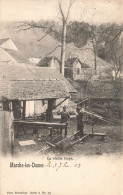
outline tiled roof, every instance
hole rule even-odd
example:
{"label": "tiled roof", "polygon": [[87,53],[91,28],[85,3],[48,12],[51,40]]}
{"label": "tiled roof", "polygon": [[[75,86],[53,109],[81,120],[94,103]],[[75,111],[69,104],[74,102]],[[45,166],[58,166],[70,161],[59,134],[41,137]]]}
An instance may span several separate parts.
{"label": "tiled roof", "polygon": [[50,63],[52,59],[55,59],[59,61],[58,58],[52,56],[50,57],[46,57],[40,60],[38,64],[37,65],[37,66],[44,67],[49,66],[49,62]]}
{"label": "tiled roof", "polygon": [[9,55],[10,54],[19,64],[19,62],[22,63],[22,62],[25,63],[29,63],[29,60],[24,57],[19,51],[9,49],[5,49],[6,53],[7,51]]}
{"label": "tiled roof", "polygon": [[77,59],[78,61],[77,57],[73,57],[75,58],[68,58],[65,64],[65,66],[73,66],[73,64]]}
{"label": "tiled roof", "polygon": [[72,57],[74,58],[68,58],[66,62],[65,61],[65,66],[68,67],[72,67],[74,62],[77,60],[81,65],[81,68],[90,68],[90,66],[88,64],[84,63],[83,63],[76,57]]}
{"label": "tiled roof", "polygon": [[[93,47],[91,43],[87,43],[84,47],[80,48],[76,48],[74,44],[72,45],[70,44],[68,45],[70,49],[69,53],[70,52],[72,58],[74,58],[74,57],[79,59],[80,61],[85,63],[89,65],[93,70],[95,65],[94,58]],[[112,66],[113,65],[109,63],[102,59],[97,56],[96,55],[97,70],[100,69],[98,70],[102,71],[102,69],[106,70],[111,68]]]}
{"label": "tiled roof", "polygon": [[4,38],[6,39],[0,39],[0,45],[1,45],[6,41],[10,39],[8,38]]}
{"label": "tiled roof", "polygon": [[85,63],[81,63],[81,68],[90,68],[90,66],[89,65]]}
{"label": "tiled roof", "polygon": [[42,68],[26,65],[13,65],[5,63],[0,63],[0,98],[1,100],[3,96],[9,99],[30,100],[39,99],[58,98],[63,97],[67,97],[72,93],[76,93],[76,90],[72,86],[56,69],[48,68]]}

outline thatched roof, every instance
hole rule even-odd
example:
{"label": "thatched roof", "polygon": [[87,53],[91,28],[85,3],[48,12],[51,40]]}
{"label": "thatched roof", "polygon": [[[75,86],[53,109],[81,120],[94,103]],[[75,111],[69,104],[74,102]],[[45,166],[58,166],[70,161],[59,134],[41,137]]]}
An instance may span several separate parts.
{"label": "thatched roof", "polygon": [[48,68],[42,68],[26,65],[12,65],[5,63],[0,63],[0,99],[2,99],[2,97],[5,97],[12,100],[13,99],[25,100],[44,99],[69,97],[71,92],[72,93],[76,93],[76,90],[72,86],[56,69]]}

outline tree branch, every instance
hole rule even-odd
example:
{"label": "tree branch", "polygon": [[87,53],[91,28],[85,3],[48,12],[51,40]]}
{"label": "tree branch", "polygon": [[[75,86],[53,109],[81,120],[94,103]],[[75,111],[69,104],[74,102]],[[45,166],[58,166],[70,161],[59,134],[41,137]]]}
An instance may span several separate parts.
{"label": "tree branch", "polygon": [[112,40],[108,41],[108,43],[114,42],[117,38],[118,40],[118,38],[122,32],[123,30],[123,29],[120,29],[120,30],[115,36]]}
{"label": "tree branch", "polygon": [[70,12],[71,6],[73,5],[74,1],[75,0],[71,0],[69,5],[66,18],[66,22],[67,22]]}
{"label": "tree branch", "polygon": [[58,3],[60,11],[60,12],[62,16],[63,21],[65,21],[65,17],[61,6],[61,3]]}
{"label": "tree branch", "polygon": [[62,9],[61,3],[58,3],[61,15],[62,15],[63,22],[67,22],[69,15],[72,4],[73,6],[74,0],[70,0],[70,1],[67,13],[66,18],[65,17],[65,16]]}
{"label": "tree branch", "polygon": [[46,34],[39,39],[36,40],[39,41],[40,41],[44,38],[50,33],[48,31]]}
{"label": "tree branch", "polygon": [[[23,22],[23,23],[18,25],[17,28],[19,29],[19,33],[21,31],[25,31],[30,29],[33,28],[46,29],[47,29],[47,26],[45,26],[38,24],[34,22],[28,23],[30,22]],[[55,25],[54,23],[54,25],[49,28],[51,28]]]}
{"label": "tree branch", "polygon": [[47,54],[46,53],[46,57],[52,53],[59,47],[61,47],[61,45],[57,45],[52,51]]}

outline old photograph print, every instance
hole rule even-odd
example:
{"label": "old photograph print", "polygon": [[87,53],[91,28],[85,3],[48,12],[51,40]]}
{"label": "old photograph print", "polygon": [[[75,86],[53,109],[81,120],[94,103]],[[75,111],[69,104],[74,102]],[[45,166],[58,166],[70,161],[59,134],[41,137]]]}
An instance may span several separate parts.
{"label": "old photograph print", "polygon": [[1,172],[0,195],[13,194],[41,194],[64,195],[119,195],[123,194],[122,181],[122,146],[123,142],[122,129],[122,92],[123,70],[123,13],[122,15],[123,4],[122,0],[21,0],[1,0],[0,5],[0,156],[1,154],[0,165]]}

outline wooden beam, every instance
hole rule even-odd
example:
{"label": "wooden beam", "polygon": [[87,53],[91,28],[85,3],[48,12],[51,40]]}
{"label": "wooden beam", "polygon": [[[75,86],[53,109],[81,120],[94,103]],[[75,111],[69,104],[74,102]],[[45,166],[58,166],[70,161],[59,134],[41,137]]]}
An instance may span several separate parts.
{"label": "wooden beam", "polygon": [[25,120],[26,110],[26,100],[24,100],[23,103],[23,114],[22,119]]}
{"label": "wooden beam", "polygon": [[62,103],[68,99],[68,97],[66,98],[54,107],[53,109],[57,108],[58,106],[62,104]]}
{"label": "wooden beam", "polygon": [[49,99],[48,102],[48,107],[46,113],[46,121],[48,122],[52,122],[53,118],[52,112],[53,108],[53,104],[55,101],[55,99]]}
{"label": "wooden beam", "polygon": [[51,143],[46,141],[46,145],[48,145],[53,148],[55,148],[55,145]]}
{"label": "wooden beam", "polygon": [[25,124],[33,124],[31,125],[35,124],[33,125],[39,125],[49,127],[60,128],[61,127],[65,128],[66,126],[66,124],[64,123],[58,123],[44,122],[34,121],[20,120],[15,120],[12,122],[16,123]]}
{"label": "wooden beam", "polygon": [[78,140],[74,142],[70,145],[69,144],[68,148],[73,146],[78,143],[82,141],[89,136],[91,135],[89,134],[86,135]]}
{"label": "wooden beam", "polygon": [[84,110],[80,110],[80,112],[85,113],[94,117],[98,118],[98,119],[103,121],[106,122],[114,124],[115,123],[121,123],[122,125],[122,122],[120,121],[118,121],[114,119],[115,120],[110,120],[106,118],[92,112],[91,112]]}
{"label": "wooden beam", "polygon": [[106,136],[106,134],[104,133],[94,133],[90,134],[90,136]]}
{"label": "wooden beam", "polygon": [[79,134],[81,132],[78,131],[76,132],[72,135],[69,137],[69,139]]}

